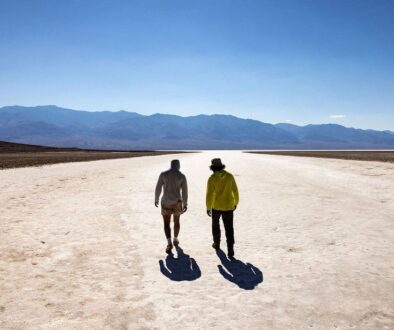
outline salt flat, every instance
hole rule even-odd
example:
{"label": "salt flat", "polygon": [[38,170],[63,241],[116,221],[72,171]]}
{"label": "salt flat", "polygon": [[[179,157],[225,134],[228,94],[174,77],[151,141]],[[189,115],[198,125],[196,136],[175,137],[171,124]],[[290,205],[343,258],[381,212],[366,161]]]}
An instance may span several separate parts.
{"label": "salt flat", "polygon": [[[76,163],[0,171],[0,329],[128,329],[140,328],[175,329],[268,329],[307,328],[326,329],[341,328],[394,329],[394,164],[250,154],[235,152],[210,152]],[[220,157],[235,176],[240,190],[240,205],[236,212],[235,233],[237,262],[233,264],[220,260],[211,247],[210,218],[206,217],[204,204],[206,180],[210,174],[208,166],[212,157]],[[166,259],[164,234],[159,210],[153,206],[155,185],[159,173],[168,168],[172,158],[179,158],[189,183],[189,210],[182,218],[180,239],[183,252],[178,260]]]}

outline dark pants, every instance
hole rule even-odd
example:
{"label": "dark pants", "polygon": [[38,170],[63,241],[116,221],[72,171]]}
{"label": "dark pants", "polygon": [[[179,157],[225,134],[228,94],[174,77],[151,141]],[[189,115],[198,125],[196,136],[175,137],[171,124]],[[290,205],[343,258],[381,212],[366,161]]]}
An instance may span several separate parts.
{"label": "dark pants", "polygon": [[221,233],[220,226],[220,217],[222,216],[223,223],[224,225],[227,243],[228,250],[233,250],[234,242],[234,236],[233,217],[234,213],[232,210],[228,211],[224,211],[216,210],[212,209],[212,232],[213,238],[215,245],[220,246]]}

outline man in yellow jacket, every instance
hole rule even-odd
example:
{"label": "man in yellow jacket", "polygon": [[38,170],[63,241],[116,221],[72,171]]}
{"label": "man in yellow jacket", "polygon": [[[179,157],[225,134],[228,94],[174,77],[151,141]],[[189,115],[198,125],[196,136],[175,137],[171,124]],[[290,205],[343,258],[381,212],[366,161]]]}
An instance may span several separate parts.
{"label": "man in yellow jacket", "polygon": [[233,222],[234,212],[239,202],[239,198],[238,189],[234,178],[232,174],[224,170],[225,166],[219,158],[212,159],[210,168],[213,172],[213,173],[208,180],[206,196],[207,215],[212,218],[212,227],[213,243],[212,247],[219,251],[220,247],[220,241],[221,235],[219,218],[222,217],[227,241],[228,257],[230,258],[234,258],[234,233]]}

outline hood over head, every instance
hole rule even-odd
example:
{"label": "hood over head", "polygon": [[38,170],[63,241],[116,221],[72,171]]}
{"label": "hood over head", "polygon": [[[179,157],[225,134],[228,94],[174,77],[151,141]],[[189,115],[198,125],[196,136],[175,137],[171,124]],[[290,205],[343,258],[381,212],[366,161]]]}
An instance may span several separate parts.
{"label": "hood over head", "polygon": [[180,161],[176,159],[174,160],[172,160],[171,163],[171,168],[172,170],[176,170],[179,171],[180,169]]}

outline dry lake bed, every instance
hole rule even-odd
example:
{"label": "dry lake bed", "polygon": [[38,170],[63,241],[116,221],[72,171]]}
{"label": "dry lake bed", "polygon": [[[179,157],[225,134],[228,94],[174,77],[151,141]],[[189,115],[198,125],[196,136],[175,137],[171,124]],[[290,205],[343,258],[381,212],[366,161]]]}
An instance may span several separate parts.
{"label": "dry lake bed", "polygon": [[[210,152],[106,160],[4,170],[0,170],[0,329],[263,329],[394,329],[394,163],[297,157],[216,151]],[[212,249],[210,221],[205,212],[205,186],[210,173],[208,167],[212,157],[221,157],[228,170],[234,174],[240,190],[240,203],[235,216],[236,261],[230,262]],[[165,256],[165,242],[160,211],[154,207],[154,189],[159,173],[168,168],[172,158],[178,158],[189,183],[189,210],[181,218],[180,248],[173,258]]]}

